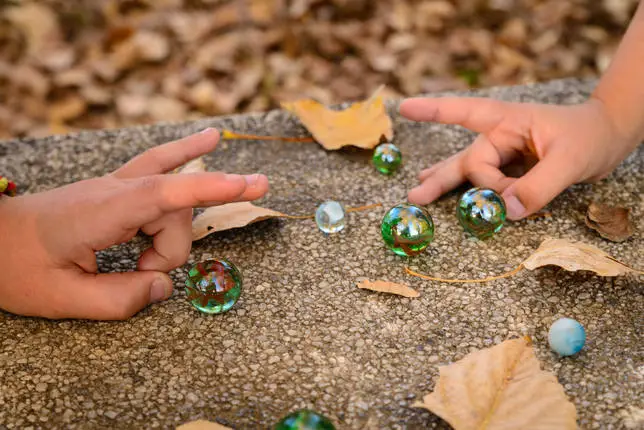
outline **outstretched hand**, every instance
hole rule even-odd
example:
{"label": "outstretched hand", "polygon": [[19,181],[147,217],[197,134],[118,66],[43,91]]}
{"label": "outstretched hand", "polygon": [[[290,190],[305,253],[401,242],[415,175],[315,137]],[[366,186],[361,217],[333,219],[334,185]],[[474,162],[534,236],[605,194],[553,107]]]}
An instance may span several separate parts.
{"label": "outstretched hand", "polygon": [[[592,98],[584,104],[565,106],[505,102],[482,98],[447,98],[411,98],[403,102],[400,108],[401,115],[416,121],[431,121],[446,124],[457,124],[479,133],[474,142],[466,149],[421,172],[419,176],[421,184],[409,192],[408,198],[411,203],[427,204],[466,181],[478,186],[493,189],[505,198],[509,219],[518,220],[539,210],[569,186],[581,182],[592,182],[604,178],[624,159],[635,146],[635,140],[620,134],[601,101]],[[532,168],[519,178],[506,176],[500,168],[521,158],[536,161]]]}
{"label": "outstretched hand", "polygon": [[[149,304],[163,300],[171,295],[173,287],[167,272],[184,264],[190,253],[192,239],[191,230],[192,208],[217,205],[228,202],[252,200],[262,197],[268,190],[267,177],[258,174],[245,176],[211,173],[164,175],[193,159],[214,150],[219,138],[217,130],[209,129],[201,133],[148,150],[112,173],[105,176],[79,182],[46,192],[0,200],[0,242],[3,248],[0,263],[0,308],[17,314],[50,318],[77,318],[107,320],[126,319]],[[98,274],[95,252],[131,240],[139,230],[153,237],[153,246],[143,252],[138,261],[138,271],[131,272]]]}

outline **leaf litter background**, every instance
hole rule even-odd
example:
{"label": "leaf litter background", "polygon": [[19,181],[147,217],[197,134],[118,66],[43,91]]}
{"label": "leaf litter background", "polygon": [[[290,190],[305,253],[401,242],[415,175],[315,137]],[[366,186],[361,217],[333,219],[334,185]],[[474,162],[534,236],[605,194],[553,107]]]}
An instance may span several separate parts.
{"label": "leaf litter background", "polygon": [[54,134],[85,128],[110,128],[151,122],[180,120],[235,112],[258,111],[278,107],[280,102],[309,97],[328,103],[367,98],[380,84],[387,84],[386,96],[402,96],[442,90],[532,82],[568,76],[596,76],[605,69],[638,0],[137,0],[46,0],[38,1],[0,0],[0,138]]}

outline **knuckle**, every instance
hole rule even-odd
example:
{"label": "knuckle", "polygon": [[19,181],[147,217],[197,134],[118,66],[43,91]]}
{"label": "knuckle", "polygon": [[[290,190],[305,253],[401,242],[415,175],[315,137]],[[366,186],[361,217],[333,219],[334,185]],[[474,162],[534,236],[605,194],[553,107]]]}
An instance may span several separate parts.
{"label": "knuckle", "polygon": [[138,185],[140,189],[144,192],[152,194],[156,194],[159,190],[160,186],[160,179],[156,176],[145,176],[138,181]]}
{"label": "knuckle", "polygon": [[165,258],[170,269],[171,270],[181,266],[186,262],[190,254],[190,245],[185,247],[178,247],[169,255]]}

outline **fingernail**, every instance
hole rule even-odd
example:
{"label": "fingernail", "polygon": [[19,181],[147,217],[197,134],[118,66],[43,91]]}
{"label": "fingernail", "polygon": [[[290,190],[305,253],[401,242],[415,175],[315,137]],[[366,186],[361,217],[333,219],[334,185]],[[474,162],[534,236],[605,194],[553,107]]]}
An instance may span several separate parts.
{"label": "fingernail", "polygon": [[227,181],[235,182],[239,181],[240,178],[242,178],[242,176],[237,174],[226,174],[224,178]]}
{"label": "fingernail", "polygon": [[154,280],[151,286],[150,293],[150,297],[149,302],[154,303],[162,301],[169,297],[172,293],[172,284],[166,279],[162,277],[158,277],[158,278]]}
{"label": "fingernail", "polygon": [[257,174],[253,174],[251,175],[247,175],[244,177],[247,184],[247,186],[251,187],[256,185],[259,179],[259,175]]}
{"label": "fingernail", "polygon": [[506,204],[508,219],[515,220],[520,219],[525,215],[526,209],[516,196],[511,195],[513,196],[505,197],[504,198]]}
{"label": "fingernail", "polygon": [[200,132],[200,134],[207,134],[213,132],[215,129],[211,127],[209,127],[205,129]]}

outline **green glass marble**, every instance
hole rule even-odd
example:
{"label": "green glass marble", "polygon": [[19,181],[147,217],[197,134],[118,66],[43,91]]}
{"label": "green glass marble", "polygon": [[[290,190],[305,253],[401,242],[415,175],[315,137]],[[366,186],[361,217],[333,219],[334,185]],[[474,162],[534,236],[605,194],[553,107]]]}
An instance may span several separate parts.
{"label": "green glass marble", "polygon": [[382,220],[381,229],[381,235],[387,247],[397,254],[403,256],[411,256],[416,255],[423,251],[430,243],[433,239],[434,233],[434,224],[431,216],[427,210],[419,206],[411,204],[400,204],[390,209]]}
{"label": "green glass marble", "polygon": [[274,428],[274,430],[335,430],[335,427],[329,419],[313,411],[305,409],[302,409],[290,414],[281,420]]}
{"label": "green glass marble", "polygon": [[373,163],[377,170],[384,174],[389,175],[396,171],[401,164],[402,160],[402,155],[400,150],[394,144],[386,143],[378,146],[375,150],[372,159]]}
{"label": "green glass marble", "polygon": [[503,198],[493,190],[481,188],[472,188],[463,194],[458,202],[457,211],[457,216],[460,223],[465,231],[480,239],[485,239],[490,237],[501,230],[506,218],[506,207]]}
{"label": "green glass marble", "polygon": [[193,307],[204,313],[213,314],[223,313],[231,309],[240,297],[243,282],[241,273],[234,264],[229,261],[224,259],[218,260],[208,260],[196,264],[190,269],[186,283],[186,289],[187,299]]}

